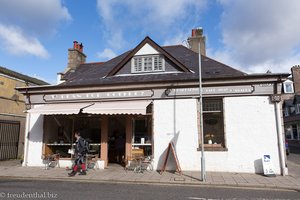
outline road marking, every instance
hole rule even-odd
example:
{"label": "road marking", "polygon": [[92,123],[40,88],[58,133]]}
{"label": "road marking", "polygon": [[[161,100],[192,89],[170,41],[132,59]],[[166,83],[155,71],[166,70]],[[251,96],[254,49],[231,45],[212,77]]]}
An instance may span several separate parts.
{"label": "road marking", "polygon": [[188,197],[188,199],[195,200],[213,200],[215,199],[211,199],[209,198],[210,199],[198,197]]}

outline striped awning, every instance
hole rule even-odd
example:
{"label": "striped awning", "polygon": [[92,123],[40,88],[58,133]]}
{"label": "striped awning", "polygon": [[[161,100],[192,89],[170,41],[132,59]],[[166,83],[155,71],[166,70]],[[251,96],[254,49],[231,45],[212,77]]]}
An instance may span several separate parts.
{"label": "striped awning", "polygon": [[152,102],[149,100],[136,100],[132,101],[121,101],[107,102],[85,103],[70,103],[52,104],[38,105],[28,111],[28,113],[34,114],[53,115],[67,115],[83,113],[92,114],[114,115],[115,114],[146,114],[146,107]]}
{"label": "striped awning", "polygon": [[60,104],[52,104],[38,105],[31,109],[26,112],[33,114],[54,115],[66,115],[77,114],[85,108],[89,107],[90,106],[94,104],[92,103],[62,103]]}
{"label": "striped awning", "polygon": [[83,113],[96,114],[112,115],[117,114],[146,114],[146,110],[147,106],[152,102],[149,100],[136,100],[132,101],[125,101],[105,102],[98,102],[91,106],[86,108],[82,111]]}

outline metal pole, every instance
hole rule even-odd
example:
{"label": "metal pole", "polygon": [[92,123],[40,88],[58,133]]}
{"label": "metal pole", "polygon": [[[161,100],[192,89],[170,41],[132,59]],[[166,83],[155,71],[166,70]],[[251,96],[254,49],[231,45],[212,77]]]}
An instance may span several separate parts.
{"label": "metal pole", "polygon": [[287,171],[285,165],[284,145],[283,138],[284,138],[283,136],[281,122],[280,102],[275,102],[275,106],[276,124],[277,132],[278,142],[279,154],[280,160],[280,164],[281,172],[282,176],[283,176],[287,175]]}
{"label": "metal pole", "polygon": [[203,111],[202,94],[202,80],[201,63],[201,54],[200,41],[198,42],[199,56],[199,106],[200,122],[200,126],[201,144],[201,179],[204,183],[206,179],[205,170],[205,163],[204,146],[204,142],[203,125]]}

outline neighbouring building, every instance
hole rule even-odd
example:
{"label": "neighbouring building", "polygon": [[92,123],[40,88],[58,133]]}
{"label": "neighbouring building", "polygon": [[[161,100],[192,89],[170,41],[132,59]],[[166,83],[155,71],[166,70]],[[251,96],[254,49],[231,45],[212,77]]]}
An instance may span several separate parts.
{"label": "neighbouring building", "polygon": [[284,84],[284,97],[283,110],[284,122],[285,132],[286,142],[288,142],[289,146],[291,152],[299,152],[300,150],[300,66],[295,66],[291,68],[292,73],[292,77],[285,81]]}
{"label": "neighbouring building", "polygon": [[22,158],[23,154],[24,146],[25,120],[27,114],[23,112],[26,110],[25,105],[24,96],[18,92],[15,88],[20,87],[40,85],[44,85],[49,84],[41,80],[21,74],[3,67],[0,67],[0,160],[6,160],[11,159]]}
{"label": "neighbouring building", "polygon": [[[75,42],[73,48],[69,49],[69,58],[67,70],[60,74],[61,83],[57,85],[27,87],[17,88],[20,92],[26,96],[27,112],[27,127],[25,143],[25,159],[24,166],[42,166],[42,155],[60,152],[60,166],[69,165],[71,156],[69,151],[74,141],[72,134],[75,130],[80,130],[84,138],[90,141],[91,149],[102,162],[104,167],[113,163],[120,163],[120,157],[130,157],[136,149],[142,150],[143,154],[152,156],[155,170],[162,169],[168,144],[173,141],[181,170],[201,171],[201,148],[199,104],[199,57],[201,58],[201,68],[202,80],[204,145],[207,171],[263,173],[262,156],[267,154],[271,156],[274,169],[277,174],[286,174],[281,100],[282,84],[288,78],[289,74],[276,74],[272,73],[258,74],[248,74],[205,56],[205,38],[201,29],[192,30],[192,36],[188,39],[190,48],[181,45],[161,46],[154,42],[151,38],[147,37],[132,49],[104,63],[85,63],[85,56],[82,46]],[[167,169],[171,170],[175,168],[175,164],[171,160],[167,164]],[[201,57],[198,55],[198,42],[202,43]]]}

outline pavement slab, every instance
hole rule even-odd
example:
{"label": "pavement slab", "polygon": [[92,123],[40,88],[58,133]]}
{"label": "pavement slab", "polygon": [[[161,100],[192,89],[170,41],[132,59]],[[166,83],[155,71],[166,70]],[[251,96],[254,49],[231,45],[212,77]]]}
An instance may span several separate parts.
{"label": "pavement slab", "polygon": [[64,169],[66,168],[58,168],[58,167],[46,169],[43,167],[23,167],[17,164],[9,166],[6,162],[3,166],[0,161],[0,177],[13,178],[49,179],[62,180],[90,181],[123,182],[138,183],[161,184],[177,184],[200,185],[223,186],[238,187],[273,188],[292,189],[300,191],[300,179],[293,176],[284,176],[268,177],[257,174],[240,173],[210,172],[206,172],[206,181],[204,182],[200,181],[201,174],[198,172],[185,171],[181,174],[169,172],[167,171],[161,174],[156,171],[146,171],[143,173],[136,173],[132,171],[126,171],[121,167],[114,166],[103,170],[88,170],[86,177],[77,175],[73,177],[68,177],[69,170]]}

